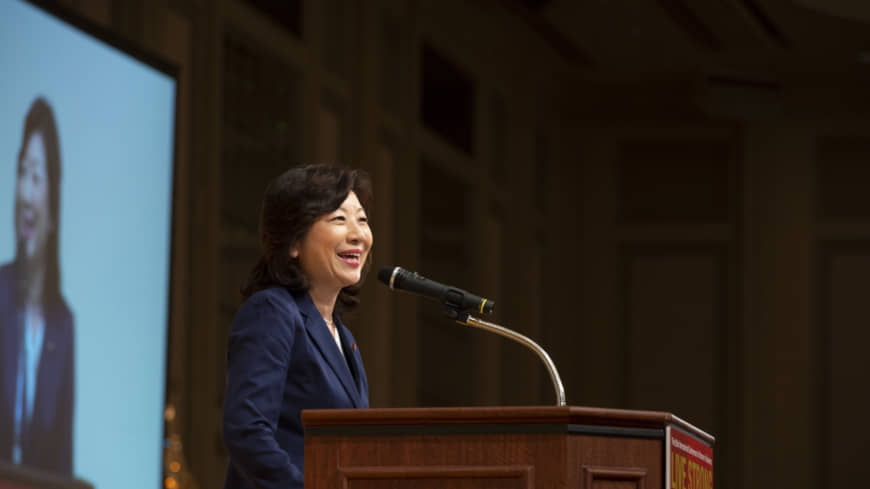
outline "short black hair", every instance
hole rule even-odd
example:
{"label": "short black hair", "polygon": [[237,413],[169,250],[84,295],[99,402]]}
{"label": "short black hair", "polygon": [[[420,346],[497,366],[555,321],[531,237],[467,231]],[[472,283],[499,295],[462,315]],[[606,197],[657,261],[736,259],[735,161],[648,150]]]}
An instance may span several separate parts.
{"label": "short black hair", "polygon": [[[284,286],[292,292],[308,291],[310,284],[297,259],[290,256],[291,247],[301,242],[319,217],[338,209],[352,191],[356,194],[363,208],[367,208],[372,196],[371,180],[365,171],[341,167],[322,165],[308,165],[292,168],[276,178],[267,186],[263,200],[260,217],[261,256],[241,289],[242,298],[246,299],[259,290],[274,286]],[[361,282],[341,289],[337,306],[351,308],[357,305],[359,289],[370,267],[371,254],[363,267]]]}

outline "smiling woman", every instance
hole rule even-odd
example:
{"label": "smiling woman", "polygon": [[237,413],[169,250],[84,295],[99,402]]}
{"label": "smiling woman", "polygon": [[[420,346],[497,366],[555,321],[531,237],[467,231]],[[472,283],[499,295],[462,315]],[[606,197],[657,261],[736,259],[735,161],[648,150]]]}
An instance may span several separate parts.
{"label": "smiling woman", "polygon": [[227,346],[227,388],[223,422],[224,439],[230,458],[224,489],[303,488],[303,432],[300,416],[302,409],[368,407],[368,386],[359,350],[352,335],[341,321],[341,310],[357,305],[357,293],[369,267],[373,238],[365,208],[372,194],[367,174],[357,170],[315,165],[290,169],[270,183],[264,196],[260,224],[262,254],[241,291],[245,300],[234,319]]}
{"label": "smiling woman", "polygon": [[59,234],[61,164],[58,133],[53,111],[45,98],[37,98],[31,105],[26,117],[18,158],[15,203],[16,254],[13,263],[0,267],[0,378],[0,459],[63,475],[72,474],[72,437],[74,394],[74,361],[73,316],[60,291]]}

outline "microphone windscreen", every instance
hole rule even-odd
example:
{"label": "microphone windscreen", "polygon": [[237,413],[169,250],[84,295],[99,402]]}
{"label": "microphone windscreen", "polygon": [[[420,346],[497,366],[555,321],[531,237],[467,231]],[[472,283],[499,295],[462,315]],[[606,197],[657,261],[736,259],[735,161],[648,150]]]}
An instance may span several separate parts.
{"label": "microphone windscreen", "polygon": [[377,276],[379,281],[380,281],[386,285],[390,286],[390,279],[394,271],[395,267],[384,267],[379,270]]}

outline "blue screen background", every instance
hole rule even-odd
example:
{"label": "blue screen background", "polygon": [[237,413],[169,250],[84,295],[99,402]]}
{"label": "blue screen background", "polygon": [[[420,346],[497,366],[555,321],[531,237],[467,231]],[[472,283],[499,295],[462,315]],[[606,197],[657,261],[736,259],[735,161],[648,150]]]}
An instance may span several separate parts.
{"label": "blue screen background", "polygon": [[162,447],[170,257],[175,83],[174,79],[18,0],[0,0],[0,227],[0,264],[14,258],[13,205],[17,159],[25,114],[35,98],[42,95],[53,107],[59,130],[62,171],[60,232],[61,288],[74,315],[76,359],[74,442],[74,474],[102,489],[155,489],[161,486]]}

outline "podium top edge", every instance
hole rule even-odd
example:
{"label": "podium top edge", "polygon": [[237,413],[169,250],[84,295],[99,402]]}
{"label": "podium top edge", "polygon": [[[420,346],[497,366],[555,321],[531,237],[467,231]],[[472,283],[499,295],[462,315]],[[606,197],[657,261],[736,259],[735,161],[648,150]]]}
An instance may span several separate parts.
{"label": "podium top edge", "polygon": [[672,414],[667,412],[571,406],[503,406],[499,407],[441,407],[347,409],[303,410],[302,421],[305,428],[366,426],[439,425],[508,425],[512,424],[535,425],[578,425],[622,428],[663,429],[669,425],[676,426],[711,445],[716,442],[713,436]]}

